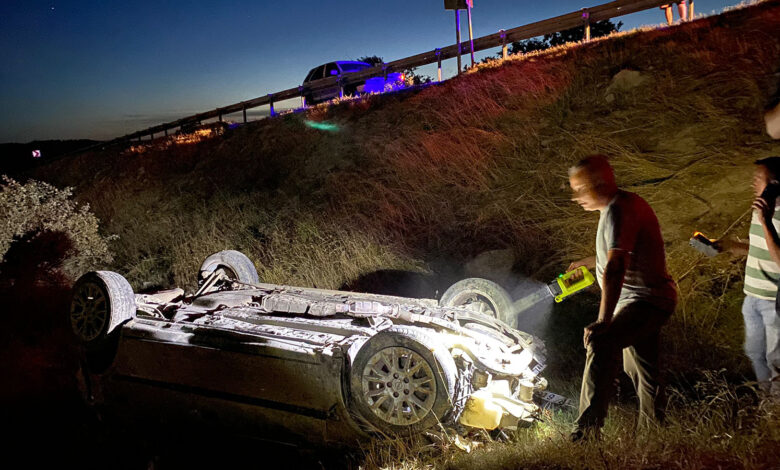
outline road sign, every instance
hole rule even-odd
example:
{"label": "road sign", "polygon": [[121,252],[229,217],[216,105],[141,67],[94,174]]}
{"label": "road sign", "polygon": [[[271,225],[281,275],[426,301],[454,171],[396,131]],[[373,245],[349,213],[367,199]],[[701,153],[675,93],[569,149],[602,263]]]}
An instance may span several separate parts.
{"label": "road sign", "polygon": [[33,150],[32,153],[32,157],[35,158],[41,158],[41,151],[39,150]]}
{"label": "road sign", "polygon": [[455,11],[456,33],[456,39],[458,47],[457,63],[458,67],[458,74],[461,74],[461,55],[460,32],[460,18],[459,13],[461,9],[465,9],[468,14],[469,37],[470,47],[471,62],[472,68],[475,64],[471,10],[473,7],[473,0],[444,0],[445,9]]}
{"label": "road sign", "polygon": [[453,10],[466,9],[473,6],[473,0],[444,0],[444,5],[445,9],[449,10]]}

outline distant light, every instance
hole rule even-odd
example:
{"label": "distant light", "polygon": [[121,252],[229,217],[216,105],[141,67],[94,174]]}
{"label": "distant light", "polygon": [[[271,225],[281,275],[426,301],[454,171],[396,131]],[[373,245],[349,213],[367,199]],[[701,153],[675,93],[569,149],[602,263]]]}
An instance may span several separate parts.
{"label": "distant light", "polygon": [[42,155],[40,150],[33,150],[32,153],[32,157],[35,158],[41,158]]}
{"label": "distant light", "polygon": [[304,124],[308,127],[324,131],[335,132],[339,131],[339,126],[335,124],[320,122],[316,122],[308,120],[304,120]]}

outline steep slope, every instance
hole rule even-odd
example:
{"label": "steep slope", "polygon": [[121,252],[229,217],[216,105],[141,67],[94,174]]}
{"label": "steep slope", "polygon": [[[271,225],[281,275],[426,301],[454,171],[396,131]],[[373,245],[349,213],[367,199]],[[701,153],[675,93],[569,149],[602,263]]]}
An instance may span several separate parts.
{"label": "steep slope", "polygon": [[[545,281],[576,259],[591,253],[597,220],[569,201],[565,170],[584,155],[602,152],[612,157],[620,185],[645,197],[656,210],[664,231],[670,268],[682,293],[668,345],[674,369],[683,372],[705,364],[718,364],[739,372],[747,369],[740,353],[741,260],[704,259],[686,244],[694,229],[718,237],[733,224],[732,233],[745,236],[753,160],[780,153],[780,146],[763,134],[762,110],[777,88],[780,57],[780,3],[770,1],[676,27],[633,32],[483,66],[461,77],[416,92],[351,101],[250,124],[198,144],[164,145],[162,141],[137,151],[87,153],[37,170],[33,177],[61,186],[75,186],[79,200],[90,203],[108,233],[117,234],[114,269],[125,274],[137,288],[175,284],[192,287],[200,261],[213,251],[229,248],[242,250],[255,260],[262,279],[271,282],[338,288],[378,271],[397,270],[430,273],[430,294],[462,274],[462,266],[483,250],[508,249],[514,254],[514,276]],[[585,297],[557,310],[551,324],[555,358],[577,357],[578,328],[595,312],[593,298]],[[331,124],[330,130],[308,126],[311,121]]]}

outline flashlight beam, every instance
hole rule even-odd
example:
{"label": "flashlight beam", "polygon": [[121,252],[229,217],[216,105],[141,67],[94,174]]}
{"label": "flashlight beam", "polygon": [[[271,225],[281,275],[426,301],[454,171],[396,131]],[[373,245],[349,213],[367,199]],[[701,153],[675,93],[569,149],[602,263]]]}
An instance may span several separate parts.
{"label": "flashlight beam", "polygon": [[530,308],[552,296],[552,294],[547,286],[542,286],[535,292],[513,302],[512,307],[512,314],[518,314]]}

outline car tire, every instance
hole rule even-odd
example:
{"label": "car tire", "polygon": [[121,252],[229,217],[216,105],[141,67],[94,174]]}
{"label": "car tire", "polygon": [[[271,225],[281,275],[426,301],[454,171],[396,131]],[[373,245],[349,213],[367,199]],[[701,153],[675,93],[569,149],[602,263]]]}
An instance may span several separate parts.
{"label": "car tire", "polygon": [[104,349],[112,344],[113,334],[119,326],[132,318],[136,312],[135,296],[131,286],[125,278],[117,273],[109,271],[93,271],[85,274],[78,279],[72,290],[70,313],[69,317],[72,331],[78,340],[87,350],[92,352]]}
{"label": "car tire", "polygon": [[439,305],[445,307],[465,307],[479,313],[497,318],[513,328],[517,328],[517,315],[513,312],[512,301],[508,292],[495,282],[480,278],[467,278],[454,284],[445,291],[439,301]]}
{"label": "car tire", "polygon": [[199,270],[198,277],[198,286],[200,287],[211,274],[218,268],[223,268],[230,279],[241,282],[251,284],[255,284],[259,283],[259,277],[255,267],[251,260],[241,252],[233,250],[224,250],[211,255],[204,260]]}
{"label": "car tire", "polygon": [[418,328],[402,326],[393,326],[376,334],[365,343],[358,352],[352,365],[349,382],[351,408],[377,432],[387,435],[402,435],[427,429],[445,420],[452,411],[457,373],[455,362],[447,348],[433,336]]}
{"label": "car tire", "polygon": [[358,85],[356,84],[352,84],[354,85],[349,85],[344,87],[344,96],[350,96],[355,97],[359,96],[359,94],[357,90]]}

